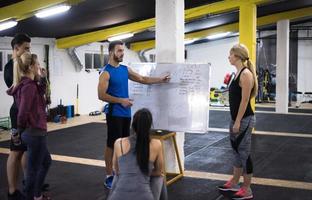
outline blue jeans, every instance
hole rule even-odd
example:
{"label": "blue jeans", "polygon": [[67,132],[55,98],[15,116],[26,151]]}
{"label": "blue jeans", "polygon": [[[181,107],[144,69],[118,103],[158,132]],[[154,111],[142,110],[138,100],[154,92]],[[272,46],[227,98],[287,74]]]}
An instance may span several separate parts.
{"label": "blue jeans", "polygon": [[46,136],[31,136],[26,130],[22,135],[22,140],[27,146],[27,164],[26,181],[25,190],[26,200],[32,200],[36,197],[41,197],[41,189],[48,171],[51,164],[51,156],[47,148]]}

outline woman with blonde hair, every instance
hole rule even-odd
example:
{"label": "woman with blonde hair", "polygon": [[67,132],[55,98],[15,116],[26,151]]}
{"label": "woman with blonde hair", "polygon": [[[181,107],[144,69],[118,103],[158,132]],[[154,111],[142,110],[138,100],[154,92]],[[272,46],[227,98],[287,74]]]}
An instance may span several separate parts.
{"label": "woman with blonde hair", "polygon": [[46,200],[51,198],[42,195],[42,187],[49,168],[51,163],[51,157],[47,147],[46,139],[47,131],[46,111],[45,113],[46,102],[44,97],[46,88],[45,78],[39,76],[43,70],[40,67],[37,56],[28,52],[26,52],[14,59],[15,66],[14,67],[14,82],[12,87],[7,92],[8,94],[13,96],[16,102],[18,110],[17,123],[17,129],[21,136],[22,140],[27,146],[27,162],[26,183],[25,190],[26,200]]}
{"label": "woman with blonde hair", "polygon": [[[250,153],[251,153],[251,134],[255,124],[255,117],[250,102],[251,98],[256,97],[258,86],[256,75],[256,71],[250,60],[248,50],[244,44],[237,44],[232,47],[228,58],[231,65],[235,66],[237,73],[229,88],[229,95],[231,119],[230,128],[230,139],[233,152],[233,177],[223,185],[218,187],[218,190],[235,192],[231,199],[235,200],[252,199],[253,197],[252,191],[250,187],[253,170],[253,166]],[[241,175],[243,175],[244,180],[243,184],[239,187],[239,180]]]}

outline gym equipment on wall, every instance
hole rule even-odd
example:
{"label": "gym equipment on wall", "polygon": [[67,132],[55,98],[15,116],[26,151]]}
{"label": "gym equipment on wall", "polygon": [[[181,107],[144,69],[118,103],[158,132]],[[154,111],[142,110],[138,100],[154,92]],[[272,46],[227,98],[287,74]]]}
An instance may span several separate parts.
{"label": "gym equipment on wall", "polygon": [[77,84],[77,88],[76,101],[76,111],[75,114],[76,112],[75,116],[80,116],[78,108],[79,104],[79,84]]}
{"label": "gym equipment on wall", "polygon": [[233,80],[235,76],[235,75],[234,71],[233,73],[228,73],[225,75],[223,83],[226,85],[221,87],[220,89],[216,88],[211,88],[210,91],[210,105],[213,106],[221,106],[221,107],[225,106],[229,106],[229,86]]}

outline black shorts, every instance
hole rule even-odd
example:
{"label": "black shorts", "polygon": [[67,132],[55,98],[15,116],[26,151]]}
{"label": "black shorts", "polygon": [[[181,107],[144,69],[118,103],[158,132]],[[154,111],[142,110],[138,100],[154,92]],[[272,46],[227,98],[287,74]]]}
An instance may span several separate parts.
{"label": "black shorts", "polygon": [[[11,127],[17,129],[17,120],[18,110],[15,102],[11,105],[10,111]],[[27,146],[22,142],[21,144],[17,145],[14,144],[11,138],[10,145],[10,150],[13,151],[27,151]]]}
{"label": "black shorts", "polygon": [[27,148],[26,143],[25,145],[23,141],[22,140],[21,144],[17,145],[14,144],[12,139],[11,138],[10,145],[10,150],[13,151],[21,151],[22,152],[27,151]]}
{"label": "black shorts", "polygon": [[115,141],[120,138],[127,137],[130,135],[130,128],[131,118],[129,117],[120,117],[108,115],[106,115],[107,127],[107,147],[109,147],[113,149]]}

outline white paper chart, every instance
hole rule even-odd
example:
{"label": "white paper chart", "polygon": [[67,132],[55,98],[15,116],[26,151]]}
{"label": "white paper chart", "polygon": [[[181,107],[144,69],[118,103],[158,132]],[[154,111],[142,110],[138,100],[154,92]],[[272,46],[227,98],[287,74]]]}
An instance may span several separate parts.
{"label": "white paper chart", "polygon": [[170,73],[171,81],[168,83],[149,85],[145,85],[130,81],[129,82],[129,90],[130,98],[134,100],[134,103],[132,107],[132,115],[140,108],[147,108],[153,113],[153,128],[165,130],[199,133],[207,132],[209,125],[209,119],[210,75],[210,64],[166,64],[144,63],[132,63],[129,67],[136,72],[144,76],[160,77]]}

